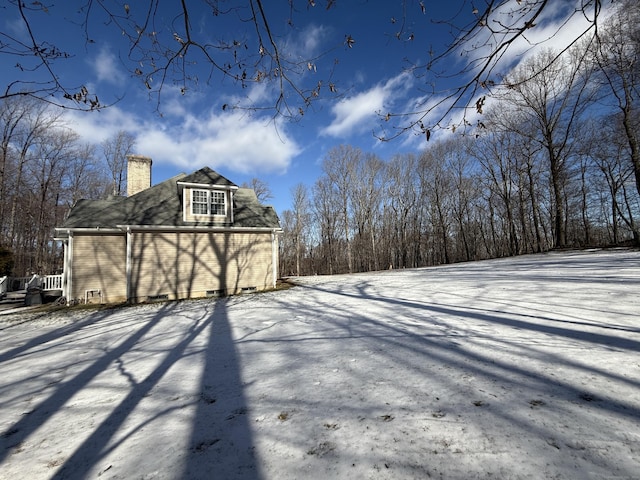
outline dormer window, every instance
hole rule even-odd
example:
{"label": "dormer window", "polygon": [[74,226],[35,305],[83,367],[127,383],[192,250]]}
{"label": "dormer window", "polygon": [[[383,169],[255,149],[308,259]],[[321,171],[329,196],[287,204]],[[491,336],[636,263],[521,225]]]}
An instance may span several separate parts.
{"label": "dormer window", "polygon": [[216,224],[224,224],[233,225],[234,221],[233,201],[234,193],[239,188],[232,184],[221,184],[198,182],[182,182],[178,181],[178,186],[182,191],[182,211],[183,221],[187,223]]}
{"label": "dormer window", "polygon": [[191,195],[191,211],[192,215],[201,215],[224,216],[226,215],[226,194],[222,191],[193,189]]}

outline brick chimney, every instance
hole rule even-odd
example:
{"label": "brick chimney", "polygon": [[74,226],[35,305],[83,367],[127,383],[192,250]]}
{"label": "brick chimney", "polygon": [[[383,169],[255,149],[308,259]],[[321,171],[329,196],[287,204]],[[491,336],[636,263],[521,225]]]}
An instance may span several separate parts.
{"label": "brick chimney", "polygon": [[129,197],[146,189],[151,186],[151,173],[152,159],[148,157],[139,155],[127,155],[127,194]]}

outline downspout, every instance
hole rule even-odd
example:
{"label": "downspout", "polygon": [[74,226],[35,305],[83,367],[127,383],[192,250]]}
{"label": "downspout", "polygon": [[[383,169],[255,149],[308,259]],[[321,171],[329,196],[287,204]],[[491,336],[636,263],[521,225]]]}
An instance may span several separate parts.
{"label": "downspout", "polygon": [[275,230],[273,230],[271,234],[272,238],[272,264],[273,288],[275,288],[277,283],[278,275],[278,238]]}
{"label": "downspout", "polygon": [[70,304],[72,291],[73,277],[73,249],[74,237],[73,232],[69,231],[68,234],[68,241],[66,247],[64,251],[64,273],[63,278],[65,283],[63,287],[63,294],[66,298],[68,307]]}
{"label": "downspout", "polygon": [[67,284],[68,260],[68,239],[62,241],[63,251],[63,261],[62,284],[62,297],[66,298],[68,297]]}
{"label": "downspout", "polygon": [[131,286],[132,264],[131,260],[132,258],[132,237],[131,228],[127,226],[126,231],[126,291],[127,303],[130,303],[131,295]]}

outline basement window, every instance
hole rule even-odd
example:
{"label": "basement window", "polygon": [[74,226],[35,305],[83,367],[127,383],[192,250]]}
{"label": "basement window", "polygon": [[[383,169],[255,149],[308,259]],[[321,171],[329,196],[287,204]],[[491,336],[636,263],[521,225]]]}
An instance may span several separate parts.
{"label": "basement window", "polygon": [[147,299],[149,302],[160,301],[168,300],[168,294],[161,294],[157,295],[152,295],[147,297]]}
{"label": "basement window", "polygon": [[256,292],[257,291],[257,287],[253,286],[251,287],[245,287],[241,288],[241,292],[244,293]]}
{"label": "basement window", "polygon": [[216,289],[218,290],[208,290],[206,291],[206,295],[209,297],[220,297],[225,296],[225,290],[221,289]]}

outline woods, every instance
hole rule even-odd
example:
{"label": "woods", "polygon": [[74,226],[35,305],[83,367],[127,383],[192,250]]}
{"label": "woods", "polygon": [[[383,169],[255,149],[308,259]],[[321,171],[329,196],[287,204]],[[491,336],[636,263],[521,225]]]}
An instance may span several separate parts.
{"label": "woods", "polygon": [[[391,268],[409,268],[540,252],[556,248],[638,244],[640,205],[627,149],[613,142],[603,165],[603,154],[598,147],[588,152],[577,151],[562,162],[562,169],[553,173],[548,151],[538,145],[529,143],[517,131],[489,128],[477,139],[450,139],[438,142],[419,155],[399,155],[387,162],[352,147],[340,146],[332,150],[329,159],[341,155],[341,162],[325,162],[323,174],[309,191],[301,184],[293,192],[293,209],[282,213],[284,232],[281,243],[281,275],[326,274],[360,272]],[[349,182],[339,183],[333,179],[348,177]]]}
{"label": "woods", "polygon": [[636,10],[621,5],[608,19],[597,36],[582,39],[562,56],[552,50],[542,50],[524,61],[505,78],[506,88],[498,89],[486,101],[477,126],[470,135],[440,134],[423,152],[402,154],[386,162],[369,153],[344,145],[332,149],[324,158],[323,173],[312,188],[313,198],[308,201],[308,216],[293,215],[286,223],[281,252],[282,275],[358,272],[390,268],[408,268],[539,252],[556,248],[640,244],[640,172],[638,160],[640,127],[640,19]]}
{"label": "woods", "polygon": [[23,97],[17,97],[0,101],[0,248],[2,252],[2,263],[10,263],[12,268],[6,267],[4,274],[14,273],[23,276],[35,272],[43,274],[56,273],[62,266],[62,248],[53,238],[54,228],[60,226],[70,207],[80,198],[101,198],[110,192],[111,184],[108,171],[97,155],[95,146],[81,143],[77,134],[66,125],[60,111],[34,99]]}

